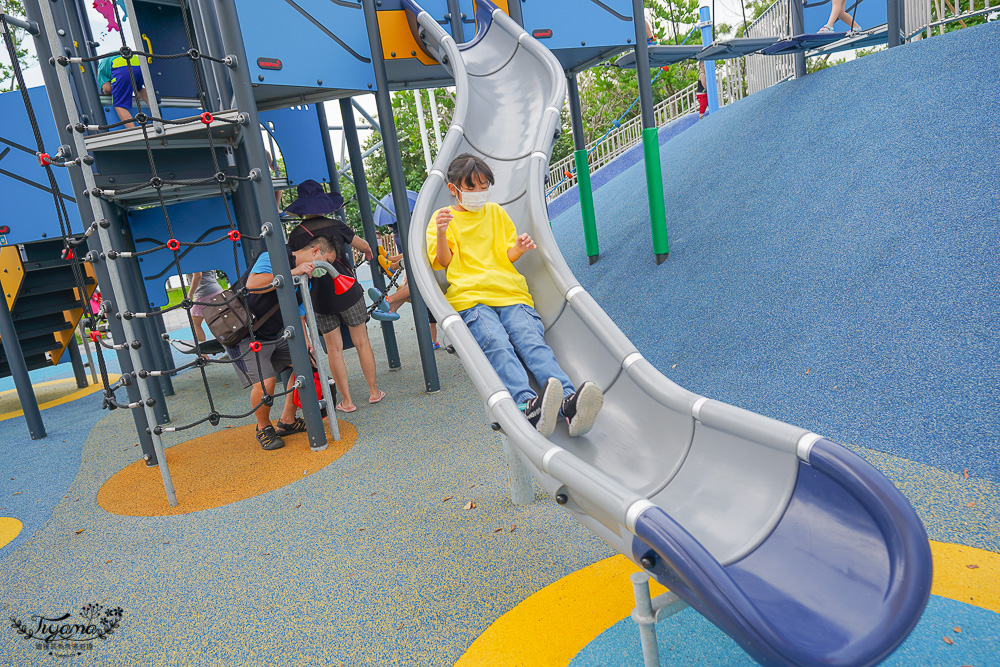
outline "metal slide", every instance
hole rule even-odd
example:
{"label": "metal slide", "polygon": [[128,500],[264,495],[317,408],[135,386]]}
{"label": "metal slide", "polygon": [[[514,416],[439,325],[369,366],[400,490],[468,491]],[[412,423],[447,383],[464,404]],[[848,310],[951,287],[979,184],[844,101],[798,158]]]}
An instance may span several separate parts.
{"label": "metal slide", "polygon": [[[485,0],[477,0],[477,32],[473,40],[460,46],[412,0],[402,0],[416,18],[428,48],[453,72],[458,94],[453,121],[416,204],[409,236],[410,273],[488,406],[489,420],[499,425],[541,485],[583,523],[735,639],[755,659],[767,665],[869,665],[883,659],[903,641],[919,619],[931,589],[931,558],[926,533],[911,506],[892,484],[865,461],[835,443],[807,431],[685,391],[656,371],[576,280],[563,259],[548,225],[543,183],[559,124],[565,93],[565,76],[556,58],[499,9]],[[549,440],[529,426],[456,311],[450,307],[426,258],[426,227],[435,209],[452,203],[444,177],[452,158],[466,151],[485,157],[497,176],[493,199],[504,206],[521,231],[530,233],[539,247],[520,258],[516,267],[526,276],[551,347],[573,381],[595,380],[606,394],[605,405],[589,435],[571,439],[563,424]]]}

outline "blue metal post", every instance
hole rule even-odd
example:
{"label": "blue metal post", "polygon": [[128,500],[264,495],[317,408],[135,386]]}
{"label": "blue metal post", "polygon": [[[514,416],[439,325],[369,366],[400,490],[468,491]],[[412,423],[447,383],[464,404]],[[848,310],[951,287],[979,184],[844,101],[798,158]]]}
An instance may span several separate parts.
{"label": "blue metal post", "polygon": [[[712,113],[719,111],[716,70],[715,69],[715,61],[705,61],[706,79],[706,91],[708,96],[709,106],[709,112]],[[708,7],[700,7],[699,14],[702,36],[702,44],[707,46],[713,43],[713,23],[714,19],[711,15],[711,9]]]}

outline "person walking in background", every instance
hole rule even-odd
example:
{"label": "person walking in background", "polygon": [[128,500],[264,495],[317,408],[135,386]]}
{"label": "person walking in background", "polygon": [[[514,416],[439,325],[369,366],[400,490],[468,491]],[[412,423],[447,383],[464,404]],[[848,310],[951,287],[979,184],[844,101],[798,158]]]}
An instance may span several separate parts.
{"label": "person walking in background", "polygon": [[699,72],[696,89],[696,97],[699,107],[699,119],[703,118],[707,115],[708,106],[707,83],[705,65],[704,61],[699,61]]}
{"label": "person walking in background", "polygon": [[[218,283],[217,272],[213,270],[204,272],[198,272],[191,274],[190,288],[188,293],[191,301],[195,302],[191,309],[192,318],[196,342],[201,344],[207,340],[202,324],[204,320],[204,304],[213,296],[222,292],[224,288]],[[199,356],[208,360],[209,355],[204,353]]]}
{"label": "person walking in background", "polygon": [[826,24],[818,30],[818,33],[834,32],[834,26],[837,20],[841,20],[848,25],[851,31],[858,32],[863,29],[856,23],[851,15],[845,11],[846,0],[832,0],[831,14]]}

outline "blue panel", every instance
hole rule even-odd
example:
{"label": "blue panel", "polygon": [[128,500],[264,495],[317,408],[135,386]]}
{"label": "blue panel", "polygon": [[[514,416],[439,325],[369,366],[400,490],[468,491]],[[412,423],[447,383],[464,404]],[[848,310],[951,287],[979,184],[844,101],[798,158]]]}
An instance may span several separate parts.
{"label": "blue panel", "polygon": [[[204,242],[214,240],[228,234],[230,227],[225,205],[220,196],[208,199],[174,204],[166,207],[174,237],[181,242]],[[181,268],[186,273],[221,269],[232,282],[246,270],[242,250],[237,249],[234,256],[233,244],[228,238],[216,244],[203,247],[182,247],[179,253]],[[167,279],[177,275],[173,253],[165,248],[139,258],[140,265],[151,307],[164,306],[168,300],[165,285]],[[162,210],[158,207],[128,212],[128,223],[137,250],[142,251],[165,243],[170,239]]]}
{"label": "blue panel", "polygon": [[931,581],[931,557],[926,535],[911,506],[892,484],[865,461],[827,440],[815,444],[809,465],[802,463],[793,496],[779,524],[765,542],[746,558],[723,569],[692,536],[659,508],[645,512],[637,524],[633,552],[637,560],[656,551],[655,563],[649,572],[738,642],[755,659],[764,664],[797,665],[872,665],[882,660],[902,642],[917,623],[929,597]]}
{"label": "blue panel", "polygon": [[530,34],[535,30],[544,29],[552,30],[552,37],[543,39],[541,43],[551,50],[578,48],[582,46],[599,47],[634,44],[635,30],[632,21],[632,4],[630,0],[536,0],[524,0],[521,5],[524,29]]}
{"label": "blue panel", "polygon": [[[156,2],[136,1],[135,8],[138,23],[144,37],[143,49],[150,53],[163,54],[176,54],[185,52],[189,49],[180,7],[171,6]],[[173,97],[197,99],[197,85],[191,60],[187,58],[170,59],[154,58],[149,64],[152,81],[152,86],[161,97]],[[207,54],[221,59],[226,54]]]}
{"label": "blue panel", "polygon": [[310,104],[283,109],[261,112],[258,117],[272,135],[282,155],[290,185],[295,185],[309,179],[324,182],[331,181],[320,131],[319,121],[315,105]]}
{"label": "blue panel", "polygon": [[[237,0],[239,18],[253,83],[367,91],[376,86],[364,16],[360,4],[354,2],[323,0]],[[280,69],[262,68],[260,62],[280,61]]]}
{"label": "blue panel", "polygon": [[[10,227],[10,234],[0,235],[0,245],[20,243],[61,236],[59,224],[46,170],[39,165],[35,157],[36,143],[20,91],[0,93],[0,118],[4,119],[0,131],[0,199],[4,206],[3,224]],[[60,144],[44,87],[29,88],[29,98],[41,132],[46,152],[55,153]],[[73,192],[66,168],[52,168],[67,211],[72,231],[82,232],[78,208],[73,199]]]}
{"label": "blue panel", "polygon": [[[887,23],[887,3],[883,0],[848,0],[845,7],[847,14],[851,15],[862,28],[869,29]],[[805,33],[813,33],[819,30],[830,18],[831,6],[831,0],[805,0],[803,14]],[[839,21],[833,26],[835,30],[844,30],[848,27],[844,22]]]}

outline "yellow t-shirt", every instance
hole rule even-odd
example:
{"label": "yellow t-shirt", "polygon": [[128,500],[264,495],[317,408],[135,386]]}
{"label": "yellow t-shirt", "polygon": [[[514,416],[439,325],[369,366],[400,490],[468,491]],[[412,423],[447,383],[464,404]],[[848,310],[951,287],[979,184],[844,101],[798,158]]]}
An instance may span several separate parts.
{"label": "yellow t-shirt", "polygon": [[[479,212],[459,211],[451,207],[453,217],[447,229],[446,236],[453,258],[446,271],[449,287],[445,296],[456,311],[466,310],[478,304],[498,307],[519,304],[534,306],[525,278],[517,271],[507,255],[507,250],[514,246],[517,236],[516,226],[502,207],[494,203],[488,203]],[[436,211],[427,228],[428,256],[433,268],[438,271],[444,268],[436,259],[437,240]]]}

